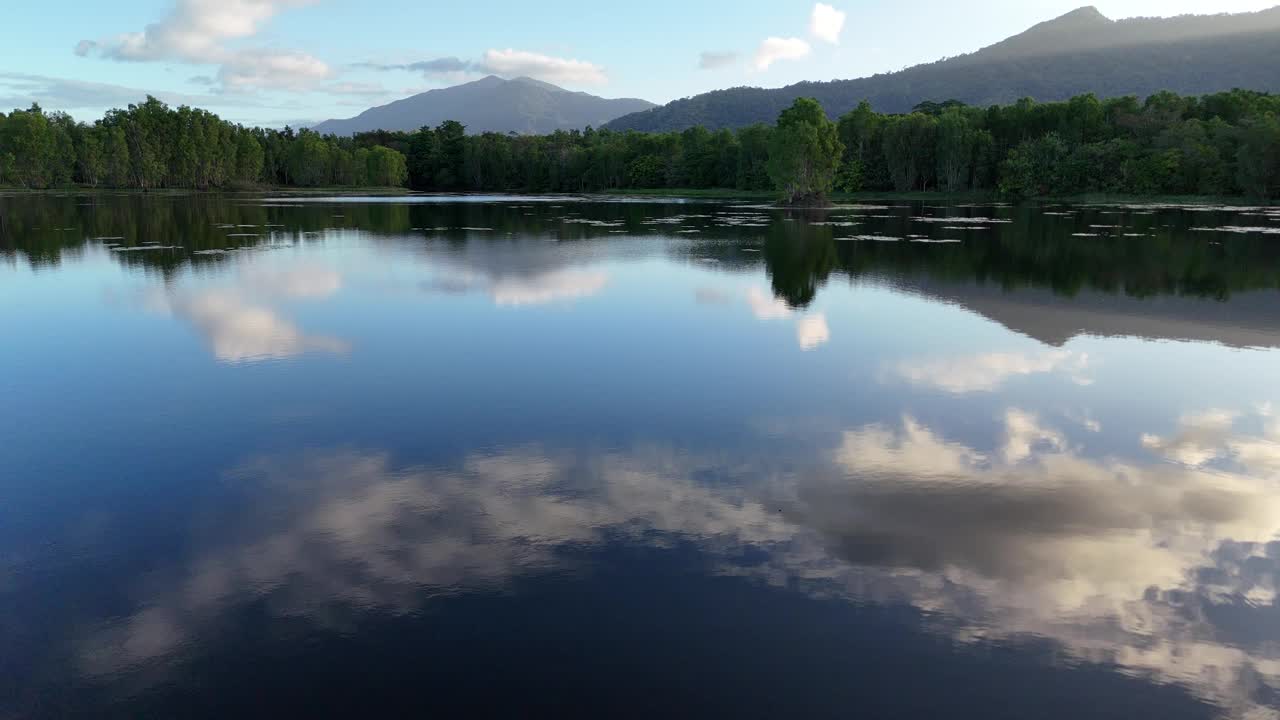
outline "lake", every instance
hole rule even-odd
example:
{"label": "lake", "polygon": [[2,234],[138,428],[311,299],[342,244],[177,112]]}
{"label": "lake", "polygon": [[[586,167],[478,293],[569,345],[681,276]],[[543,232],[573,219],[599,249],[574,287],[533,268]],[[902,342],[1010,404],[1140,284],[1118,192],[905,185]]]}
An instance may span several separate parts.
{"label": "lake", "polygon": [[0,196],[0,717],[564,716],[1273,718],[1280,703],[1280,209],[1177,205],[994,205],[860,204],[802,213],[753,204],[554,197],[354,197],[98,194]]}

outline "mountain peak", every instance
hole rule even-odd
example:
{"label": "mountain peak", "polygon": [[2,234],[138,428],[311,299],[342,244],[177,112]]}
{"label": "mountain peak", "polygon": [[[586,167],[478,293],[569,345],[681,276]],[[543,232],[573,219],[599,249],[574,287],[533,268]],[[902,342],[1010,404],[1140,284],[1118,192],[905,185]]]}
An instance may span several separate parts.
{"label": "mountain peak", "polygon": [[1100,12],[1096,6],[1084,6],[1071,11],[1059,17],[1044,24],[1052,24],[1064,22],[1079,23],[1110,23],[1113,21]]}
{"label": "mountain peak", "polygon": [[778,115],[798,97],[815,97],[831,117],[839,117],[867,99],[878,112],[903,113],[922,101],[953,98],[972,105],[1008,104],[1029,96],[1041,102],[1063,100],[1092,91],[1102,98],[1130,95],[1144,97],[1165,89],[1184,95],[1199,95],[1239,88],[1268,92],[1280,92],[1274,59],[1280,51],[1280,7],[1249,13],[1110,20],[1095,7],[1085,6],[1037,25],[1018,35],[973,52],[901,70],[858,79],[802,83],[780,88],[732,88],[681,99],[660,108],[617,119],[606,126],[613,130],[670,131],[701,125],[713,130],[776,122]]}
{"label": "mountain peak", "polygon": [[979,51],[972,57],[986,59],[1001,57],[1041,55],[1099,45],[1107,42],[1116,23],[1104,15],[1095,6],[1084,6],[1053,19],[1039,23],[1021,33]]}
{"label": "mountain peak", "polygon": [[566,92],[565,89],[550,83],[542,81],[526,76],[521,76],[512,79],[508,82],[527,85],[540,88],[545,90],[559,92]]}
{"label": "mountain peak", "polygon": [[494,75],[456,86],[436,89],[367,110],[355,118],[326,121],[313,127],[317,132],[344,135],[375,130],[412,131],[424,126],[434,126],[447,120],[459,121],[472,133],[490,132],[549,133],[558,130],[580,129],[587,126],[598,127],[621,116],[654,107],[652,103],[634,99],[607,99],[583,93],[570,92],[549,83],[526,77],[507,79]]}

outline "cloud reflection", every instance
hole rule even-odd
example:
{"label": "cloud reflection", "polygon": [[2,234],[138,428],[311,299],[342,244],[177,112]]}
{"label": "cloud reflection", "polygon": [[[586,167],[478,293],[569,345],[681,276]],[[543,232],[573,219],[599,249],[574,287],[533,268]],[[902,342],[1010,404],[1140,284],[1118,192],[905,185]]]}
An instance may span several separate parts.
{"label": "cloud reflection", "polygon": [[278,300],[316,300],[331,296],[341,288],[341,276],[333,270],[317,266],[303,265],[284,269],[249,267],[241,272],[234,284],[207,288],[167,288],[152,295],[148,304],[154,309],[174,314],[188,322],[208,343],[218,361],[233,363],[289,358],[311,351],[342,353],[349,351],[349,344],[337,338],[304,333],[271,304]]}
{"label": "cloud reflection", "polygon": [[[1261,620],[1274,597],[1274,577],[1280,566],[1280,498],[1275,467],[1242,454],[1237,471],[1206,471],[1181,465],[1141,465],[1113,459],[1091,460],[1067,447],[1061,435],[1020,410],[1006,414],[1004,444],[988,454],[946,439],[907,417],[899,428],[874,425],[847,432],[835,458],[844,475],[802,486],[802,521],[822,535],[822,554],[778,560],[792,572],[837,578],[853,596],[866,592],[866,577],[845,568],[831,572],[828,551],[852,566],[882,567],[887,574],[877,589],[960,622],[952,631],[961,639],[1010,638],[1025,634],[1051,638],[1081,660],[1112,663],[1160,681],[1182,683],[1205,698],[1259,718],[1273,715],[1253,701],[1253,684],[1280,689],[1280,666],[1270,642],[1255,638],[1226,643],[1207,609],[1218,606]],[[1227,566],[1224,559],[1242,555],[1267,572],[1263,586]],[[1238,434],[1221,436],[1221,447],[1251,447],[1261,439]]]}
{"label": "cloud reflection", "polygon": [[[1280,689],[1279,632],[1267,625],[1280,575],[1280,466],[1256,446],[1277,441],[1271,424],[1259,436],[1219,422],[1216,435],[1196,442],[1231,454],[1234,468],[1210,470],[1186,464],[1089,457],[1032,413],[1010,408],[994,446],[983,449],[956,442],[912,418],[850,429],[809,467],[775,470],[766,451],[727,467],[722,460],[653,448],[611,453],[550,453],[537,447],[473,456],[454,469],[398,468],[386,454],[348,451],[261,457],[231,473],[246,493],[243,512],[226,517],[220,542],[203,548],[127,621],[103,627],[83,645],[83,668],[93,674],[115,672],[197,646],[188,641],[234,604],[269,598],[273,612],[326,624],[357,610],[412,614],[435,596],[502,587],[519,576],[547,571],[568,563],[564,551],[617,541],[663,545],[675,537],[699,546],[717,571],[823,597],[910,604],[927,612],[930,626],[962,643],[1047,637],[1078,661],[1108,664],[1159,682],[1175,682],[1239,715],[1270,716],[1256,698],[1260,688]],[[1219,622],[1227,611],[1257,632],[1241,637]],[[732,482],[698,483],[711,472]]]}
{"label": "cloud reflection", "polygon": [[[1143,445],[1174,462],[1193,467],[1225,465],[1250,468],[1255,471],[1280,476],[1280,423],[1276,422],[1272,409],[1268,404],[1249,414],[1217,409],[1185,416],[1180,420],[1178,432],[1169,438],[1147,433],[1142,436]],[[1263,428],[1259,435],[1241,435],[1240,426],[1251,421]]]}
{"label": "cloud reflection", "polygon": [[1053,350],[1039,353],[1021,352],[988,353],[954,358],[903,361],[894,367],[892,372],[899,378],[913,385],[935,388],[953,394],[965,394],[994,391],[1013,378],[1041,374],[1063,373],[1069,376],[1073,382],[1083,385],[1092,383],[1086,374],[1090,362],[1088,354],[1063,350]]}
{"label": "cloud reflection", "polygon": [[811,315],[800,318],[797,322],[797,340],[801,349],[807,351],[815,349],[827,343],[831,337],[825,314],[821,313]]}
{"label": "cloud reflection", "polygon": [[[747,543],[783,542],[792,532],[776,513],[735,493],[701,487],[683,475],[692,467],[686,457],[659,454],[556,459],[533,450],[472,457],[454,471],[394,467],[386,454],[351,452],[321,453],[256,459],[231,473],[250,488],[253,500],[241,517],[227,518],[226,532],[237,539],[198,556],[163,597],[154,598],[147,609],[91,638],[83,653],[84,669],[93,674],[117,672],[183,649],[186,639],[230,603],[270,596],[278,613],[324,622],[340,607],[410,613],[433,596],[498,586],[519,575],[558,566],[557,551],[571,544],[603,543],[605,532],[630,532],[638,542],[646,529],[685,535],[727,549]],[[598,482],[588,487],[576,487],[571,477],[586,472]]]}
{"label": "cloud reflection", "polygon": [[477,293],[488,295],[496,305],[514,307],[539,305],[577,300],[597,295],[607,287],[611,276],[605,271],[582,266],[601,260],[604,250],[592,244],[568,246],[550,246],[544,241],[514,240],[501,242],[469,242],[459,246],[432,246],[427,252],[433,276],[421,286],[426,291],[454,294]]}
{"label": "cloud reflection", "polygon": [[[831,334],[825,314],[821,312],[803,315],[799,315],[782,299],[759,287],[750,287],[745,294],[745,300],[753,315],[757,320],[764,321],[795,319],[797,344],[803,352],[814,350],[829,342]],[[728,301],[729,295],[712,289],[701,288],[696,291],[696,299],[703,304],[709,304],[714,297],[717,301]]]}
{"label": "cloud reflection", "polygon": [[608,285],[608,276],[605,272],[565,269],[529,275],[488,276],[476,274],[460,273],[437,279],[424,285],[427,290],[456,294],[480,292],[489,295],[495,305],[516,307],[546,304],[589,297],[597,294]]}

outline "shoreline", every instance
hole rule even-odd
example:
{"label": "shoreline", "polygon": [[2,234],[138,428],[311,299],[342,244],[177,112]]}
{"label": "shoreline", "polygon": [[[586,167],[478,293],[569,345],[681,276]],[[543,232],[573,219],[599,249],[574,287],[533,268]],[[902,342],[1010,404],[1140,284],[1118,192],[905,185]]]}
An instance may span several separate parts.
{"label": "shoreline", "polygon": [[[216,190],[172,188],[152,190],[97,188],[74,186],[40,189],[0,186],[0,194],[25,195],[105,194],[150,196],[225,195],[249,195],[272,194],[302,196],[326,195],[337,196],[409,197],[426,195],[485,196],[510,196],[533,195],[552,197],[593,197],[744,201],[776,201],[777,193],[770,191],[747,191],[717,188],[657,189],[617,189],[591,193],[568,193],[521,191],[452,192],[442,191],[418,191],[400,187],[321,187],[307,188],[270,186]],[[991,192],[975,191],[952,193],[929,191],[897,192],[868,191],[852,193],[831,193],[830,200],[834,203],[873,201],[914,202],[942,201],[948,203],[997,204],[1132,204],[1219,205],[1237,207],[1272,207],[1280,205],[1280,200],[1259,201],[1239,196],[1179,195],[1135,195],[1099,193],[1065,196],[1032,197],[1011,201]],[[789,207],[779,204],[780,210]]]}

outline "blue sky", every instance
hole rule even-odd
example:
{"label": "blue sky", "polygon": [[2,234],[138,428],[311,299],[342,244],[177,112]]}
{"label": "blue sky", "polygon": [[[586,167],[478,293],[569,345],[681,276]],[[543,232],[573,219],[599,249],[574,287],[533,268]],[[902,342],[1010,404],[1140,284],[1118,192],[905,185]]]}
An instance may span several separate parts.
{"label": "blue sky", "polygon": [[[944,1],[796,0],[651,0],[641,3],[588,3],[566,0],[448,3],[413,0],[121,0],[105,3],[85,0],[20,1],[5,9],[6,33],[0,47],[0,107],[27,106],[32,100],[87,120],[152,93],[169,102],[206,107],[233,121],[272,126],[350,116],[369,106],[489,74],[533,76],[567,87],[610,97],[640,97],[657,102],[736,85],[780,86],[799,81],[859,77],[975,50],[1078,7],[1086,0],[992,1],[975,4]],[[1278,0],[1119,0],[1096,3],[1111,18],[1264,9]]]}

